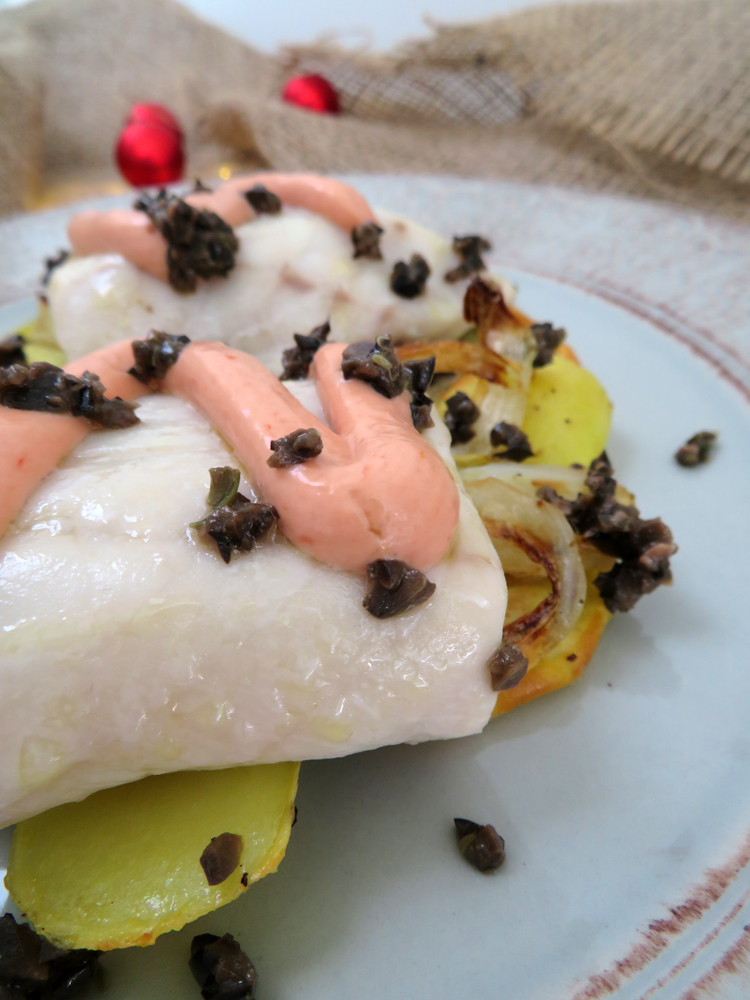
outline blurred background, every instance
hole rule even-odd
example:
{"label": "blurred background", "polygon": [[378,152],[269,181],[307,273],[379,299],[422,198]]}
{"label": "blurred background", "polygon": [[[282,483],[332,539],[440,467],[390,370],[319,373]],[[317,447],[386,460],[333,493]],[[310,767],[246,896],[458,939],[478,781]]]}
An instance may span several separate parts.
{"label": "blurred background", "polygon": [[[122,193],[134,184],[219,176],[253,168],[488,177],[642,196],[746,220],[750,211],[750,0],[593,0],[529,4],[521,0],[393,0],[357,6],[337,0],[319,3],[285,0],[267,4],[225,0],[0,0],[0,214],[43,208],[101,194]],[[145,121],[133,107],[158,104],[168,116]]]}
{"label": "blurred background", "polygon": [[[257,48],[270,53],[289,43],[310,43],[325,36],[336,36],[345,44],[361,44],[364,40],[378,50],[384,50],[410,38],[423,37],[429,33],[427,21],[453,22],[488,18],[532,5],[528,0],[466,0],[462,3],[457,0],[384,0],[376,4],[354,6],[347,0],[328,0],[324,3],[312,4],[303,0],[278,0],[273,4],[264,5],[253,0],[183,0],[183,5],[208,22],[223,29]],[[16,6],[31,0],[0,0],[0,7]],[[541,0],[541,3],[556,3],[562,0]]]}

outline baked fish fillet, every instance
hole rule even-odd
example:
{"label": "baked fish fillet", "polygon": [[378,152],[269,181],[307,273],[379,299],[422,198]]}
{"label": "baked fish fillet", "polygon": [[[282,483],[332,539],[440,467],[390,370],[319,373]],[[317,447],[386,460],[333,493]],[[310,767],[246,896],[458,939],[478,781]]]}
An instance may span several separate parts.
{"label": "baked fish fillet", "polygon": [[[383,260],[353,260],[351,236],[319,214],[286,206],[280,215],[262,216],[234,229],[240,245],[234,270],[226,277],[201,283],[193,294],[179,294],[166,283],[145,273],[116,253],[74,257],[54,271],[47,291],[55,337],[68,358],[77,358],[116,340],[143,337],[151,328],[186,335],[193,339],[221,341],[257,357],[277,374],[281,371],[281,351],[292,344],[293,333],[305,333],[328,320],[331,324],[330,342],[356,342],[389,333],[395,341],[458,338],[469,326],[463,316],[463,299],[469,279],[446,283],[443,275],[458,263],[449,241],[417,224],[385,210],[377,210],[377,220],[385,230],[380,242]],[[401,298],[390,289],[390,276],[396,261],[409,261],[415,253],[426,259],[432,273],[422,294],[412,299]],[[511,284],[497,278],[509,302],[516,297]]]}
{"label": "baked fish fillet", "polygon": [[[365,584],[359,577],[327,565],[296,549],[280,535],[227,565],[187,527],[205,515],[210,466],[241,465],[201,415],[179,397],[153,395],[140,401],[138,427],[91,433],[40,486],[0,542],[0,688],[5,720],[0,735],[0,826],[148,774],[251,763],[340,756],[388,744],[461,736],[481,731],[496,704],[485,663],[502,642],[506,589],[500,562],[476,511],[460,486],[460,522],[449,551],[427,574],[438,588],[429,602],[390,620],[376,620],[361,607]],[[313,382],[285,383],[322,420]],[[447,430],[440,424],[424,433],[452,469]],[[254,495],[243,470],[242,493]]]}

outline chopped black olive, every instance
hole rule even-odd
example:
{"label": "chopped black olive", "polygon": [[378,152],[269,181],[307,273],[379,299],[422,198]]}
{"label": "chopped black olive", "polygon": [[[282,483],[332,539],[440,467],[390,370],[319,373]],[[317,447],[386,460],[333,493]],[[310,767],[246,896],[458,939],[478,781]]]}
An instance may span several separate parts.
{"label": "chopped black olive", "polygon": [[86,417],[94,426],[111,429],[125,428],[139,423],[134,404],[118,398],[108,399],[104,397],[105,388],[97,376],[87,371],[80,378],[67,374],[60,368],[45,362],[35,362],[31,366],[13,365],[7,368],[0,368],[0,405],[15,409],[64,414]]}
{"label": "chopped black olive", "polygon": [[407,377],[407,387],[415,397],[425,395],[431,384],[435,373],[436,359],[434,355],[423,359],[413,360],[404,363],[403,367]]}
{"label": "chopped black olive", "polygon": [[257,184],[243,193],[245,198],[257,214],[279,214],[282,209],[282,203],[280,198],[274,193],[261,184]]}
{"label": "chopped black olive", "polygon": [[677,451],[675,458],[678,463],[685,467],[693,467],[708,461],[718,435],[714,432],[704,431],[694,435]]}
{"label": "chopped black olive", "polygon": [[207,498],[207,503],[213,508],[232,504],[237,496],[240,480],[240,470],[232,467],[231,466],[209,468],[210,482],[209,492]]}
{"label": "chopped black olive", "polygon": [[272,505],[252,502],[238,492],[231,505],[226,505],[215,508],[204,520],[191,524],[197,529],[199,536],[211,538],[215,542],[221,557],[225,563],[229,563],[233,551],[249,552],[272,532],[279,518],[278,512]]}
{"label": "chopped black olive", "polygon": [[223,833],[213,839],[204,850],[200,858],[200,863],[209,885],[212,886],[220,884],[227,880],[238,867],[243,847],[243,840],[240,835],[231,833]]}
{"label": "chopped black olive", "polygon": [[567,336],[564,328],[556,328],[550,323],[532,324],[531,331],[537,343],[537,352],[532,366],[536,368],[545,366],[553,360],[554,353]]}
{"label": "chopped black olive", "polygon": [[201,994],[204,1000],[247,1000],[253,996],[257,980],[257,971],[251,961],[231,934],[226,934],[222,937],[207,933],[194,936],[191,945],[190,969],[201,990]]}
{"label": "chopped black olive", "polygon": [[351,232],[351,237],[354,248],[353,259],[364,258],[375,260],[381,260],[380,239],[384,231],[384,229],[372,221],[355,226]]}
{"label": "chopped black olive", "polygon": [[132,347],[135,363],[128,373],[141,382],[154,388],[158,387],[158,383],[166,376],[167,372],[177,361],[184,347],[190,343],[189,337],[182,335],[174,335],[154,330],[150,330],[145,340],[136,340],[132,342]]}
{"label": "chopped black olive", "polygon": [[504,451],[498,453],[494,456],[516,462],[522,462],[532,456],[533,452],[527,435],[517,426],[502,420],[492,430],[490,434],[490,442],[493,448],[505,447]]}
{"label": "chopped black olive", "polygon": [[434,356],[425,359],[410,361],[403,364],[403,369],[406,381],[406,388],[412,393],[411,413],[414,426],[418,431],[434,425],[431,415],[432,401],[426,393],[434,376],[436,360]]}
{"label": "chopped black olive", "polygon": [[203,193],[212,193],[212,189],[203,183],[200,177],[196,177],[195,179],[193,188],[190,193],[192,194]]}
{"label": "chopped black olive", "polygon": [[16,334],[7,337],[0,341],[0,368],[4,368],[16,364],[25,366],[27,361],[24,349],[25,341],[22,336]]}
{"label": "chopped black olive", "polygon": [[554,504],[564,513],[574,532],[591,543],[602,552],[618,560],[611,570],[599,574],[594,581],[608,611],[629,611],[643,595],[653,592],[660,585],[670,583],[672,578],[669,559],[677,550],[671,531],[659,518],[643,520],[634,505],[624,505],[615,499],[617,484],[607,454],[603,453],[590,464],[586,479],[587,493],[580,493],[575,501],[564,500],[551,486],[544,486],[536,491],[540,498]]}
{"label": "chopped black olive", "polygon": [[492,248],[491,243],[486,239],[477,235],[466,236],[453,238],[453,250],[460,259],[459,265],[447,272],[444,277],[445,282],[454,283],[485,269],[486,266],[481,256],[482,252],[489,252]]}
{"label": "chopped black olive", "polygon": [[488,662],[492,688],[495,692],[509,690],[518,686],[526,675],[530,661],[514,643],[503,643]]}
{"label": "chopped black olive", "polygon": [[398,560],[381,560],[370,563],[367,567],[367,578],[370,588],[362,604],[368,612],[378,619],[390,618],[421,604],[429,599],[435,591],[436,585],[427,579],[423,573]]}
{"label": "chopped black olive", "polygon": [[472,424],[476,422],[480,415],[480,410],[464,392],[457,392],[447,400],[447,410],[444,421],[451,435],[451,444],[466,443],[475,436],[475,432],[472,428]]}
{"label": "chopped black olive", "polygon": [[61,1000],[80,996],[96,978],[99,952],[81,949],[70,951],[58,948],[36,933],[28,924],[17,924],[11,913],[0,917],[0,997],[15,1000]]}
{"label": "chopped black olive", "polygon": [[458,840],[458,846],[461,853],[478,871],[485,873],[496,871],[505,861],[505,841],[489,823],[483,826],[465,819],[455,818],[454,823]]}
{"label": "chopped black olive", "polygon": [[70,251],[66,249],[60,249],[55,255],[45,258],[44,263],[45,269],[41,279],[41,283],[44,288],[48,285],[54,270],[66,262],[70,256]]}
{"label": "chopped black olive", "polygon": [[203,520],[191,523],[190,527],[195,528],[202,539],[211,538],[215,543],[222,559],[229,564],[233,551],[250,551],[273,532],[280,515],[272,505],[252,502],[238,491],[240,475],[239,470],[228,467],[210,468],[211,483],[207,501],[214,508]]}
{"label": "chopped black olive", "polygon": [[398,261],[393,268],[390,279],[391,290],[396,294],[406,299],[413,299],[422,294],[431,271],[428,263],[421,255],[413,254],[408,264],[402,261]]}
{"label": "chopped black olive", "polygon": [[306,335],[294,334],[296,347],[285,349],[282,355],[283,372],[280,380],[297,380],[307,378],[313,358],[318,349],[324,344],[330,332],[330,322],[325,322]]}
{"label": "chopped black olive", "polygon": [[389,336],[379,336],[374,343],[370,341],[364,341],[349,345],[343,352],[342,361],[342,370],[345,379],[359,379],[368,383],[378,392],[388,398],[394,398],[404,390],[404,381],[402,365],[392,346]]}
{"label": "chopped black olive", "polygon": [[271,467],[281,469],[295,465],[316,457],[321,454],[323,447],[322,439],[319,431],[313,428],[308,429],[298,429],[282,438],[271,441],[270,446],[273,453],[266,463]]}
{"label": "chopped black olive", "polygon": [[195,291],[199,278],[226,277],[235,266],[235,255],[239,248],[239,242],[231,227],[214,212],[196,209],[181,198],[163,190],[153,197],[144,193],[134,202],[134,208],[146,213],[167,242],[167,264],[169,283],[178,292],[186,293]]}

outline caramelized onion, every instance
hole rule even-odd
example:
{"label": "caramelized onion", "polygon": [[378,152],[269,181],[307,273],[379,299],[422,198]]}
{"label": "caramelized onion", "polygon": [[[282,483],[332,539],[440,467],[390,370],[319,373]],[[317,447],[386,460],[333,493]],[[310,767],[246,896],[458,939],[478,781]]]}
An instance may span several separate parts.
{"label": "caramelized onion", "polygon": [[[549,579],[551,591],[535,608],[505,626],[503,640],[517,645],[533,663],[556,646],[573,628],[582,610],[586,593],[586,577],[573,532],[563,514],[553,506],[493,476],[466,481],[467,492],[477,508],[498,552],[507,576],[536,576],[540,568]],[[474,474],[483,473],[486,469],[475,469]]]}
{"label": "caramelized onion", "polygon": [[396,349],[397,356],[404,362],[435,356],[435,375],[450,374],[472,374],[497,384],[509,387],[516,387],[520,382],[520,366],[483,346],[462,341],[453,340],[449,341],[418,342],[399,345]]}

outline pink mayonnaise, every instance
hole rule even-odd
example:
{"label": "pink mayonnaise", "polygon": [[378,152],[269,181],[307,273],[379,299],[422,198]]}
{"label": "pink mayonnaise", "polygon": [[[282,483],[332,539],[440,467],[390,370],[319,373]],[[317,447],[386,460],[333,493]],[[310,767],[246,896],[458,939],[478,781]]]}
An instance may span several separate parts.
{"label": "pink mayonnaise", "polygon": [[[194,343],[185,349],[165,380],[165,389],[187,399],[206,415],[233,447],[239,459],[252,471],[264,499],[279,510],[281,531],[293,544],[332,566],[363,573],[368,563],[380,558],[396,558],[424,571],[437,562],[446,551],[458,523],[459,499],[455,482],[441,458],[413,427],[407,393],[389,401],[360,380],[345,381],[340,367],[344,345],[326,345],[316,353],[311,374],[333,430],[316,420],[258,360],[219,343]],[[300,428],[316,428],[323,438],[321,456],[284,470],[267,467],[271,441]]]}
{"label": "pink mayonnaise", "polygon": [[[332,429],[322,424],[256,359],[218,343],[194,343],[185,348],[164,381],[165,390],[180,395],[202,411],[230,444],[256,481],[264,498],[279,510],[281,531],[298,547],[331,565],[361,573],[376,558],[397,558],[420,570],[429,569],[446,552],[458,522],[459,498],[453,478],[437,452],[413,429],[407,393],[389,401],[360,380],[345,381],[341,369],[342,345],[325,345],[315,356],[312,375]],[[37,485],[86,434],[90,426],[80,418],[0,408],[0,534]],[[77,376],[88,370],[98,374],[110,394],[132,399],[148,390],[125,372],[134,363],[130,340],[101,349],[65,368]],[[323,438],[323,451],[319,457],[286,469],[269,468],[270,442],[300,428],[316,428]]]}
{"label": "pink mayonnaise", "polygon": [[[0,538],[14,517],[39,484],[76,445],[82,441],[91,428],[86,419],[59,414],[17,410],[0,406]],[[98,375],[107,390],[108,399],[117,396],[131,401],[149,390],[126,372],[134,362],[130,340],[105,347],[65,366],[64,371],[79,377],[87,370]]]}
{"label": "pink mayonnaise", "polygon": [[[374,214],[366,200],[353,188],[339,181],[311,174],[260,174],[230,179],[213,192],[200,192],[187,196],[186,201],[199,209],[213,211],[232,227],[251,221],[256,214],[242,194],[256,184],[262,184],[279,197],[284,204],[307,209],[320,215],[349,233],[356,225],[374,220]],[[103,212],[90,210],[76,215],[68,226],[68,234],[74,254],[81,256],[102,253],[118,253],[140,269],[163,281],[167,280],[166,254],[168,245],[144,212],[126,209]]]}

